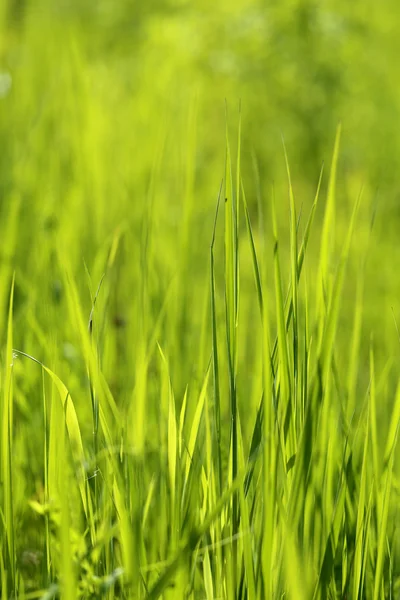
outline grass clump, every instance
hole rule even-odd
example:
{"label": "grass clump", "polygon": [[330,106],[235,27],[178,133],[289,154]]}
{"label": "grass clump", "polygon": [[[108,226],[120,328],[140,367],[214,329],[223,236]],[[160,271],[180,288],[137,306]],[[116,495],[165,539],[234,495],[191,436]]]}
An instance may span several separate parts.
{"label": "grass clump", "polygon": [[[15,297],[24,281],[18,269],[11,288],[2,363],[1,396],[0,576],[1,598],[181,598],[300,599],[397,597],[400,583],[397,527],[398,486],[395,464],[400,407],[400,385],[394,390],[387,372],[376,374],[374,344],[371,337],[368,367],[361,364],[360,355],[364,279],[360,270],[352,327],[341,335],[350,351],[343,362],[337,340],[347,267],[356,236],[359,199],[355,203],[345,234],[335,246],[336,177],[340,137],[338,129],[330,172],[318,258],[307,256],[321,194],[322,171],[308,218],[299,216],[286,151],[290,224],[289,245],[279,232],[280,197],[258,201],[272,230],[253,228],[253,204],[249,206],[241,171],[241,134],[239,125],[236,162],[226,135],[225,173],[218,198],[203,294],[190,306],[192,201],[188,201],[178,259],[174,280],[158,293],[154,276],[160,256],[172,250],[156,237],[157,202],[153,188],[159,167],[156,160],[139,245],[128,223],[106,240],[86,270],[91,297],[89,305],[67,249],[54,238],[49,241],[61,296],[46,307],[50,315],[35,314],[36,299],[26,304],[23,317]],[[197,337],[183,342],[185,327],[197,319]],[[252,292],[241,281],[251,269],[255,280]],[[368,369],[368,385],[362,390],[358,372]],[[133,269],[135,287],[129,287],[122,276]],[[392,407],[384,419],[379,406]],[[124,305],[126,317],[116,311]]]}

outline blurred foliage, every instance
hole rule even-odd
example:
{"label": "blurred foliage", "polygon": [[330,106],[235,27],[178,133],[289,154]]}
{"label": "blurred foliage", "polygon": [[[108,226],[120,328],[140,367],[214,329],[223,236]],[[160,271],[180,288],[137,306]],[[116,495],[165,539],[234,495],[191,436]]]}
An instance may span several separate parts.
{"label": "blurred foliage", "polygon": [[[329,165],[336,126],[342,121],[343,129],[338,185],[339,211],[338,228],[345,225],[350,209],[362,186],[364,195],[356,273],[367,244],[369,225],[377,197],[379,201],[367,268],[368,279],[365,336],[374,328],[385,354],[398,353],[391,307],[397,312],[399,285],[393,274],[396,265],[399,198],[400,136],[398,132],[400,92],[397,74],[399,15],[395,1],[350,3],[340,0],[220,1],[100,0],[96,3],[78,0],[3,0],[1,5],[0,72],[0,147],[0,215],[3,225],[13,218],[18,224],[17,239],[8,241],[1,251],[8,278],[17,265],[17,300],[24,306],[24,292],[46,267],[53,283],[45,288],[50,299],[59,285],[53,241],[69,249],[72,265],[84,286],[83,257],[95,279],[101,273],[100,256],[116,227],[127,222],[139,244],[127,244],[120,274],[135,283],[146,261],[156,311],[176,269],[190,268],[196,276],[188,279],[187,289],[181,291],[182,332],[191,298],[205,297],[204,284],[216,194],[223,171],[225,100],[230,127],[236,127],[238,102],[243,114],[243,172],[250,208],[257,222],[257,195],[262,201],[265,223],[269,227],[268,200],[274,183],[281,206],[280,221],[284,231],[288,225],[287,194],[281,136],[287,146],[298,206],[310,207],[322,162]],[[152,234],[158,245],[148,246],[143,232],[153,216]],[[129,300],[126,286],[117,302],[124,307]],[[134,272],[127,272],[133,252]],[[75,226],[64,226],[69,217]]]}

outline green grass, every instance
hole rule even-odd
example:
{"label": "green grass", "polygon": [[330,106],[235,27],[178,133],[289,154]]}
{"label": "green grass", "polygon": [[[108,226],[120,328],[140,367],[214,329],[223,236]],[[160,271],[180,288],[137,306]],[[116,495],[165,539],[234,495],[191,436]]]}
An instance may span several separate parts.
{"label": "green grass", "polygon": [[[130,12],[124,2],[111,10],[107,0],[97,10],[76,4],[57,6],[40,0],[41,11],[28,2],[18,18],[17,3],[6,2],[0,16],[0,69],[12,74],[11,90],[0,99],[0,140],[4,142],[0,175],[0,598],[7,598],[252,599],[396,598],[400,595],[398,431],[400,416],[397,255],[396,216],[389,211],[397,189],[391,178],[383,178],[383,208],[376,209],[375,187],[384,166],[396,165],[397,140],[387,134],[397,90],[388,65],[387,86],[374,86],[371,73],[390,52],[392,36],[380,11],[372,26],[361,11],[350,18],[343,3],[337,28],[355,27],[338,39],[332,15],[300,1],[289,24],[289,3],[252,14],[239,0],[207,21],[193,9],[135,8],[137,28],[129,29]],[[366,71],[339,68],[359,46],[361,34],[367,36],[369,53],[384,40],[387,48]],[[350,98],[330,94],[338,76]],[[365,78],[371,85],[371,97],[359,98]],[[306,72],[308,84],[300,91],[295,81]],[[264,49],[265,23],[273,34]],[[238,115],[231,99],[243,96]],[[308,79],[315,66],[319,82]],[[284,144],[274,130],[282,127]],[[386,141],[380,156],[379,139]]]}
{"label": "green grass", "polygon": [[[16,276],[10,291],[7,339],[2,367],[1,528],[1,598],[171,598],[395,598],[400,586],[397,527],[398,484],[394,466],[400,410],[399,393],[391,390],[385,372],[377,378],[372,338],[366,389],[356,384],[363,282],[361,273],[354,308],[354,327],[344,335],[352,357],[347,366],[338,360],[336,343],[347,266],[357,232],[358,199],[337,255],[331,236],[335,219],[335,187],[340,131],[334,149],[321,238],[318,272],[308,268],[308,248],[316,206],[321,203],[320,178],[309,218],[298,217],[286,150],[290,220],[289,241],[281,237],[277,217],[278,198],[273,190],[266,204],[272,211],[273,236],[256,237],[241,175],[240,124],[235,171],[228,139],[224,183],[218,196],[202,320],[197,343],[180,350],[178,328],[184,301],[166,290],[156,311],[151,311],[150,283],[143,283],[144,271],[150,273],[149,256],[140,265],[141,290],[130,290],[136,336],[128,329],[123,348],[118,350],[119,327],[111,324],[113,295],[124,282],[115,276],[124,244],[129,248],[131,232],[118,228],[96,258],[104,273],[88,308],[71,270],[69,253],[54,240],[55,267],[62,279],[63,301],[55,306],[52,329],[44,330],[35,314],[26,307],[28,332],[46,358],[44,362],[14,344],[15,337],[28,346],[29,337],[13,314]],[[68,367],[60,354],[59,341],[67,331],[76,352]],[[254,285],[244,293],[240,281],[246,252],[254,274]],[[193,374],[182,393],[174,383],[174,372],[191,364]],[[177,272],[175,290],[185,290],[186,266]],[[377,400],[392,406],[388,419],[382,424]],[[125,376],[131,382],[125,395],[117,388]],[[283,268],[281,251],[288,244],[288,268]],[[145,217],[149,237],[156,212]],[[253,346],[244,363],[241,343]],[[189,224],[183,245],[189,245]],[[154,258],[162,246],[153,247]]]}

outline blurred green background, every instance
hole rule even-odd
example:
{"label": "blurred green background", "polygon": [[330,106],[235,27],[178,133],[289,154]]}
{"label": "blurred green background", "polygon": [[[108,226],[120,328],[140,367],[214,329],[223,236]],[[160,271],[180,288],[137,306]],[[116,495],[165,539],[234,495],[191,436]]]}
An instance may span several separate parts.
{"label": "blurred green background", "polygon": [[[338,211],[336,233],[339,248],[353,204],[362,189],[362,199],[341,327],[348,333],[353,317],[356,282],[367,252],[362,355],[367,379],[370,332],[374,332],[379,367],[398,368],[399,344],[393,314],[400,318],[399,244],[400,86],[398,77],[399,17],[397,2],[284,0],[266,2],[243,0],[202,1],[114,0],[85,1],[3,0],[1,4],[0,71],[0,293],[1,335],[4,340],[5,313],[12,273],[16,270],[16,346],[50,363],[57,357],[61,374],[74,362],[74,336],[66,324],[59,254],[67,256],[89,315],[90,299],[85,271],[86,264],[96,289],[114,235],[122,236],[115,267],[107,282],[112,291],[106,313],[115,333],[107,366],[116,390],[130,390],[134,377],[127,366],[134,363],[137,342],[156,319],[168,293],[171,300],[166,312],[164,338],[179,391],[201,370],[208,359],[209,338],[198,343],[209,315],[209,248],[217,194],[224,171],[226,106],[234,154],[240,101],[242,114],[242,174],[254,226],[259,228],[259,249],[269,253],[270,201],[272,185],[277,196],[281,234],[288,236],[289,214],[282,134],[288,151],[298,209],[306,215],[313,199],[322,163],[326,163],[323,187],[325,192],[337,124],[343,123],[337,191]],[[244,249],[241,288],[244,324],[241,358],[244,362],[251,351],[251,331],[256,305],[250,260]],[[307,276],[312,283],[325,197],[323,193],[311,242]],[[341,335],[344,353],[338,352],[338,361],[347,361],[347,335]],[[194,351],[193,366],[179,359]],[[50,348],[45,336],[53,336],[54,347]]]}

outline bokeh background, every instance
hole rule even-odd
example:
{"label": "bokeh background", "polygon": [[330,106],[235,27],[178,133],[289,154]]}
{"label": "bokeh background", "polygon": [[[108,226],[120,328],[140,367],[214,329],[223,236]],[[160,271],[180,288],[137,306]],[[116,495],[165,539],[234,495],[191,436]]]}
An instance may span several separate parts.
{"label": "bokeh background", "polygon": [[[154,322],[168,296],[162,341],[168,352],[177,389],[182,391],[189,379],[198,377],[209,357],[209,338],[201,339],[209,313],[209,248],[219,185],[224,173],[226,120],[235,156],[240,105],[242,117],[242,175],[260,252],[270,253],[270,199],[273,187],[278,202],[280,234],[288,239],[289,209],[282,136],[288,153],[298,210],[302,212],[301,228],[313,200],[321,166],[325,165],[322,193],[308,259],[308,281],[312,287],[331,158],[337,125],[342,124],[337,190],[337,223],[331,240],[339,250],[353,205],[362,189],[362,199],[343,307],[337,361],[347,362],[347,334],[352,326],[357,279],[364,273],[362,357],[366,368],[359,373],[364,392],[368,374],[369,339],[373,331],[379,372],[392,372],[395,382],[399,364],[399,341],[394,320],[400,319],[399,179],[400,155],[399,13],[397,2],[290,0],[269,1],[229,0],[210,1],[108,0],[2,0],[0,9],[0,334],[4,341],[6,309],[12,272],[16,273],[15,346],[56,366],[60,374],[72,372],[77,359],[73,333],[66,322],[60,254],[66,255],[89,315],[91,303],[85,267],[96,290],[113,238],[121,236],[114,270],[106,279],[111,291],[105,308],[109,330],[116,334],[104,339],[105,364],[116,395],[129,394],[135,378],[128,366],[134,364],[139,340],[150,333],[142,321]],[[240,356],[243,363],[253,350],[251,331],[257,308],[249,256],[244,249],[242,256],[241,310],[244,324]],[[223,281],[219,270],[219,295],[223,300]],[[217,254],[222,264],[223,246],[217,244]],[[195,351],[194,361],[180,359]],[[49,348],[48,335],[53,336],[53,346]]]}

